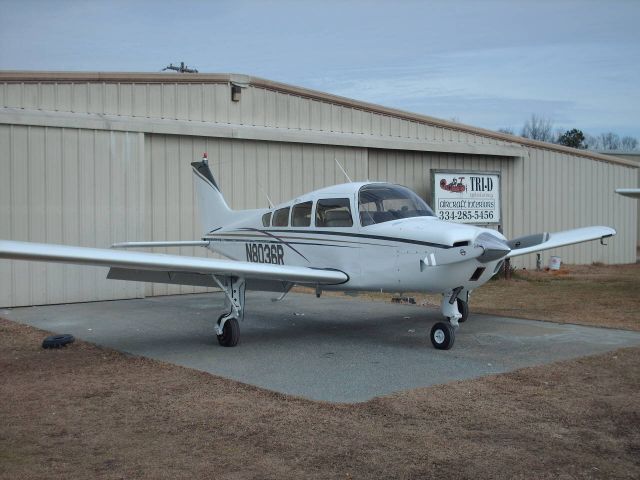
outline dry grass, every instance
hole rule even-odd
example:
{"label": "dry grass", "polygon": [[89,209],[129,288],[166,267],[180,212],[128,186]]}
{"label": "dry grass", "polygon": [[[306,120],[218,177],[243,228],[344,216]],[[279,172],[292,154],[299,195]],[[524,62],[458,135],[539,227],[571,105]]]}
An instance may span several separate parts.
{"label": "dry grass", "polygon": [[[410,391],[354,405],[334,405],[286,396],[166,363],[130,356],[79,341],[58,351],[41,350],[42,331],[0,319],[0,478],[218,478],[222,479],[351,478],[640,478],[640,347],[505,374]],[[615,325],[637,329],[638,266],[622,267],[587,267],[570,270],[567,275],[528,274],[508,284],[498,280],[478,291],[473,300],[476,310],[486,308],[514,316],[513,301],[519,302],[518,313],[551,319],[567,302],[552,303],[576,294],[573,308],[580,309],[580,323]]]}
{"label": "dry grass", "polygon": [[81,342],[53,352],[39,348],[44,332],[0,319],[0,371],[2,375],[0,413],[0,478],[279,478],[563,478],[637,478],[640,474],[640,348],[626,349],[604,355],[516,371],[512,373],[411,391],[355,405],[333,405],[285,396],[162,362],[129,356]]}

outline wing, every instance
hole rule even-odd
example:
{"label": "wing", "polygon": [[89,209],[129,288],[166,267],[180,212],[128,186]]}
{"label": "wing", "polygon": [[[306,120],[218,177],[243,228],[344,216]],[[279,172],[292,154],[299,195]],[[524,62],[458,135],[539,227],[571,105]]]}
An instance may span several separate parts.
{"label": "wing", "polygon": [[615,230],[609,227],[599,226],[593,226],[553,233],[546,233],[536,234],[518,238],[511,240],[507,243],[511,250],[506,256],[508,258],[535,252],[564,246],[588,241],[607,238],[616,234]]}
{"label": "wing", "polygon": [[[206,275],[236,276],[261,281],[274,281],[295,283],[332,285],[344,283],[349,279],[347,274],[338,270],[292,266],[266,264],[185,256],[126,251],[13,241],[0,240],[0,258],[92,265],[112,267],[112,271],[147,272],[155,272],[156,278],[161,278],[158,273],[170,276],[177,275],[181,278],[189,278],[189,276]],[[109,278],[118,278],[116,275]]]}

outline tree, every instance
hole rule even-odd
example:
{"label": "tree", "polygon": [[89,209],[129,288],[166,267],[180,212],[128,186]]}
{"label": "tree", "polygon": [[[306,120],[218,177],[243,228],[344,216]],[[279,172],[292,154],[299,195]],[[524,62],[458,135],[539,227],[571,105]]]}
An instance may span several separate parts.
{"label": "tree", "polygon": [[520,135],[523,137],[546,142],[553,142],[554,138],[552,131],[552,122],[548,118],[542,117],[532,114],[529,120],[526,121]]}
{"label": "tree", "polygon": [[637,149],[638,145],[638,141],[636,138],[629,136],[624,136],[621,140],[621,148],[626,151],[632,151]]}
{"label": "tree", "polygon": [[574,129],[569,130],[558,136],[557,143],[563,145],[574,148],[583,149],[589,148],[585,141],[585,137],[582,131],[574,128]]}
{"label": "tree", "polygon": [[500,133],[512,135],[514,135],[514,131],[512,128],[508,127],[502,127],[504,128],[499,128],[497,131]]}
{"label": "tree", "polygon": [[599,147],[603,150],[617,150],[621,149],[621,144],[619,135],[612,132],[606,132],[608,133],[603,133],[598,136],[598,139],[600,143]]}

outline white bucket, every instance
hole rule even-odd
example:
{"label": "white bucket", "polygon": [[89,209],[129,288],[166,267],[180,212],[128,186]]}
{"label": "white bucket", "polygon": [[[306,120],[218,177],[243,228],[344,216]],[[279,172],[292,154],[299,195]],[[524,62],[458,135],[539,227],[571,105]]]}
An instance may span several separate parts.
{"label": "white bucket", "polygon": [[561,257],[556,256],[552,256],[550,257],[549,268],[551,270],[560,270],[561,264]]}

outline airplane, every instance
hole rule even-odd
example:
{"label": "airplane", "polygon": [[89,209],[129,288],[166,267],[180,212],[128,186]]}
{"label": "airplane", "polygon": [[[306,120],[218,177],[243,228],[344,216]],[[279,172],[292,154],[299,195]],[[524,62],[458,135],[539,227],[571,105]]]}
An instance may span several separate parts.
{"label": "airplane", "polygon": [[[431,328],[430,339],[435,349],[448,350],[454,345],[456,328],[469,317],[469,294],[493,277],[508,258],[577,243],[607,238],[617,234],[614,229],[604,226],[594,226],[552,233],[539,233],[509,240],[495,230],[439,220],[425,201],[407,187],[384,182],[351,182],[319,189],[268,209],[233,210],[229,207],[211,171],[205,154],[200,162],[191,163],[203,236],[199,241],[127,242],[114,244],[111,249],[104,249],[0,240],[0,258],[108,266],[110,279],[212,287],[219,287],[225,295],[225,312],[218,317],[215,330],[219,344],[225,347],[237,346],[240,336],[239,321],[244,318],[246,290],[276,292],[280,300],[296,285],[311,286],[319,297],[323,291],[408,291],[442,294],[441,312],[446,321],[438,322]],[[201,246],[225,256],[229,260],[131,251],[126,248]]]}
{"label": "airplane", "polygon": [[615,192],[621,195],[633,198],[640,198],[640,188],[619,188],[615,190]]}

